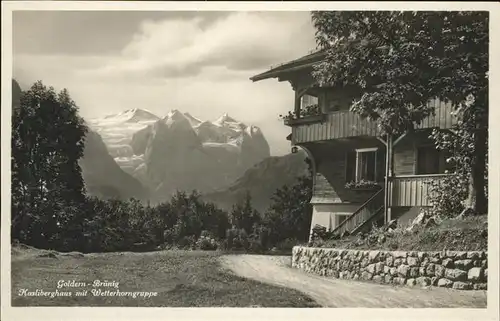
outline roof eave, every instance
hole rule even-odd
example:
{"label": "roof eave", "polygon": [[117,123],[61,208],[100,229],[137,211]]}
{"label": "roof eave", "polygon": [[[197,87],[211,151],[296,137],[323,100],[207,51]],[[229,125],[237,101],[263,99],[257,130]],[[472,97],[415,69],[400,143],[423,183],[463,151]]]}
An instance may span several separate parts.
{"label": "roof eave", "polygon": [[268,71],[264,73],[252,77],[249,79],[254,82],[271,78],[277,78],[285,74],[305,69],[310,68],[318,62],[311,62],[306,64],[293,67],[286,69],[274,71]]}
{"label": "roof eave", "polygon": [[[296,60],[289,62],[260,74],[250,77],[250,80],[254,82],[271,78],[276,78],[284,74],[295,71],[307,68],[323,60],[326,55],[326,51],[320,51],[313,54],[309,59],[305,61],[305,63],[294,66],[293,65],[298,61]],[[297,59],[299,60],[304,58],[304,57]],[[287,69],[287,64],[289,66]]]}

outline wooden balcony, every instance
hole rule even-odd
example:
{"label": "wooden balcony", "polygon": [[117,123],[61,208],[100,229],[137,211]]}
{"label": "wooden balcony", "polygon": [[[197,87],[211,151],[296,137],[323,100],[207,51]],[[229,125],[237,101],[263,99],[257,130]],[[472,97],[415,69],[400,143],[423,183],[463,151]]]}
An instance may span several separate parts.
{"label": "wooden balcony", "polygon": [[390,191],[392,191],[392,202],[391,206],[430,206],[429,200],[430,190],[430,182],[440,182],[450,174],[435,174],[433,175],[410,175],[393,177],[390,181]]}
{"label": "wooden balcony", "polygon": [[[377,122],[364,118],[357,114],[347,110],[333,112],[319,116],[309,116],[298,119],[285,121],[285,124],[292,127],[292,135],[291,140],[292,144],[297,144],[343,138],[366,136],[378,136]],[[452,114],[453,109],[451,105],[436,101],[432,101],[428,104],[435,106],[435,114],[423,120],[422,123],[416,126],[417,129],[430,128],[449,128],[456,123],[457,119]]]}

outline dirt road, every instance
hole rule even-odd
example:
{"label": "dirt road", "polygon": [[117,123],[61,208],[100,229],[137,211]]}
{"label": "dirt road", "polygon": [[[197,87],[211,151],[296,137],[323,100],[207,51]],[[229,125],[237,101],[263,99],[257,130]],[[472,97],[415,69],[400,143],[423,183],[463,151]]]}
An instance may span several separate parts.
{"label": "dirt road", "polygon": [[485,308],[487,303],[487,291],[462,291],[440,288],[429,288],[425,289],[417,287],[412,288],[399,286],[381,285],[365,282],[334,279],[308,274],[290,267],[290,257],[250,255],[226,255],[221,258],[222,265],[239,276],[270,284],[277,285],[298,290],[306,294],[325,307],[339,307],[352,308],[356,307],[379,308]]}

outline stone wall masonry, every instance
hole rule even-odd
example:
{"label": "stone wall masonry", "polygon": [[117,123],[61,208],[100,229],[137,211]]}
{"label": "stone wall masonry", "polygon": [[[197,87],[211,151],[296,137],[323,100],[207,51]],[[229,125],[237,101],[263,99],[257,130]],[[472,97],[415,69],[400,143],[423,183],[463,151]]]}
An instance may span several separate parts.
{"label": "stone wall masonry", "polygon": [[452,251],[427,252],[407,251],[380,251],[348,250],[328,248],[317,248],[297,246],[293,248],[292,261],[292,267],[300,269],[306,272],[334,278],[371,281],[376,283],[426,287],[431,286],[444,287],[462,290],[487,290],[487,252],[481,251],[468,252]]}

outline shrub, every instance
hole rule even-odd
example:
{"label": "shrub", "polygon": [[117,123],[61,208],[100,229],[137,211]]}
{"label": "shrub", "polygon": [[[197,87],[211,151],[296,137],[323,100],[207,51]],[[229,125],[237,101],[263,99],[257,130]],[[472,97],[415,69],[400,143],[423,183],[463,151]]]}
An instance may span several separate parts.
{"label": "shrub", "polygon": [[327,230],[325,226],[315,225],[312,230],[311,240],[323,240],[338,239],[339,235],[336,233]]}
{"label": "shrub", "polygon": [[446,177],[439,181],[432,181],[428,183],[430,188],[429,198],[431,205],[429,212],[432,216],[451,217],[459,215],[464,209],[463,201],[467,198],[467,182],[460,175],[451,175]]}
{"label": "shrub", "polygon": [[271,244],[271,229],[268,227],[260,225],[255,225],[257,226],[254,226],[253,232],[250,238],[254,248],[258,248],[260,252],[261,251],[269,249]]}
{"label": "shrub", "polygon": [[288,238],[290,239],[286,239],[280,242],[276,245],[276,249],[280,251],[287,251],[287,252],[292,250],[294,246],[298,245],[299,243],[300,242],[296,239]]}
{"label": "shrub", "polygon": [[196,249],[196,240],[194,236],[190,235],[191,236],[184,236],[179,239],[176,243],[177,246],[182,249]]}
{"label": "shrub", "polygon": [[244,229],[247,234],[251,234],[254,226],[260,223],[260,214],[252,207],[251,202],[251,194],[247,193],[243,201],[238,203],[234,205],[231,212],[229,216],[231,224],[235,227],[239,229]]}
{"label": "shrub", "polygon": [[249,244],[248,249],[250,252],[257,253],[261,253],[268,249],[265,249],[262,245],[257,238],[250,238],[248,242]]}
{"label": "shrub", "polygon": [[[265,213],[264,217],[263,224],[270,229],[269,241],[271,246],[289,238],[295,238],[301,241],[306,241],[309,236],[312,213],[312,206],[309,202],[312,196],[312,180],[311,176],[304,176],[299,178],[295,185],[291,186],[284,186],[276,191],[272,198],[272,203],[269,208]],[[306,163],[311,167],[310,160],[306,159]]]}
{"label": "shrub", "polygon": [[218,246],[217,241],[213,238],[208,237],[210,236],[200,236],[200,237],[196,242],[196,248],[200,250],[217,250],[218,248]]}
{"label": "shrub", "polygon": [[231,228],[233,229],[228,229],[226,235],[227,246],[227,250],[245,250],[249,248],[249,244],[248,235],[244,229]]}
{"label": "shrub", "polygon": [[174,228],[169,228],[171,229],[165,229],[163,234],[164,242],[168,244],[172,244],[174,241],[175,237],[175,233],[173,229]]}

